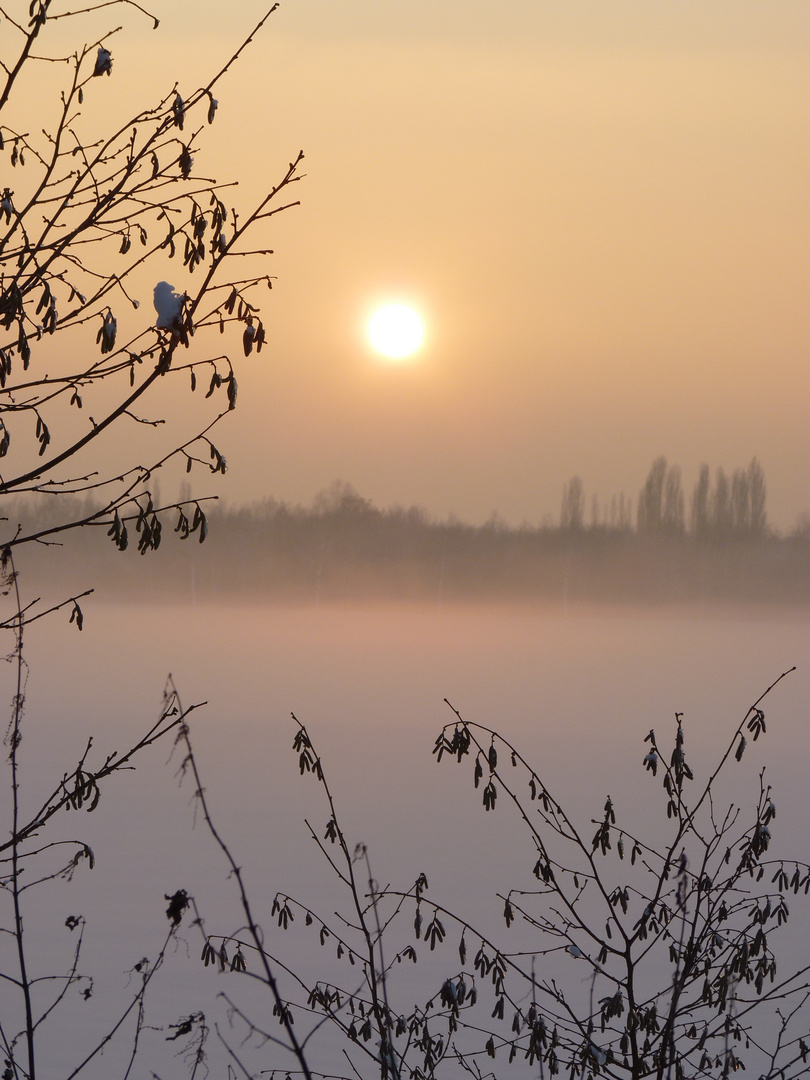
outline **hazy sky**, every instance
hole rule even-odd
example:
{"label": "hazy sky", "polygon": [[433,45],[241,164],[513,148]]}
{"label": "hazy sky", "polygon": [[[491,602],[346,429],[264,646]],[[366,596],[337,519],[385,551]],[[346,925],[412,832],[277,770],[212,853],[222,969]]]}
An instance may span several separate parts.
{"label": "hazy sky", "polygon": [[[239,176],[244,199],[278,178],[300,148],[305,151],[307,179],[295,191],[303,204],[275,221],[269,270],[280,279],[264,310],[271,347],[240,365],[240,410],[219,441],[232,469],[219,488],[233,502],[266,494],[304,502],[339,476],[380,505],[419,503],[433,513],[480,521],[496,510],[511,523],[558,515],[563,483],[580,473],[589,495],[636,494],[657,454],[681,465],[688,493],[702,461],[732,469],[758,456],[768,478],[770,520],[788,529],[810,504],[809,386],[810,184],[810,7],[806,0],[669,0],[342,0],[284,0],[230,79],[220,87],[220,120],[205,135],[212,156],[199,159],[220,179]],[[134,36],[117,48],[113,79],[166,89],[174,78],[192,90],[263,12],[264,0],[213,0],[173,0],[153,5],[162,27],[133,18]],[[373,355],[364,326],[378,301],[409,299],[426,319],[426,343],[413,362],[392,364]]]}

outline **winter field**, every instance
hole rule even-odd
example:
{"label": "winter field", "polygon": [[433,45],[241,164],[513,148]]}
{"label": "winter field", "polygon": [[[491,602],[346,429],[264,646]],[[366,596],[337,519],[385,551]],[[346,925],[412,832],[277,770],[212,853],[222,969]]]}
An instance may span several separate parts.
{"label": "winter field", "polygon": [[[238,606],[115,607],[95,604],[88,610],[83,633],[53,620],[31,629],[22,780],[24,801],[72,768],[92,734],[98,757],[119,748],[156,718],[166,677],[171,672],[185,704],[208,701],[192,718],[192,736],[217,825],[232,846],[273,949],[288,949],[299,970],[318,978],[324,955],[314,939],[282,938],[269,909],[277,890],[332,911],[337,900],[334,878],[306,831],[305,816],[320,825],[327,815],[317,784],[297,772],[290,711],[306,724],[321,756],[348,839],[367,844],[375,878],[405,889],[424,871],[433,896],[498,934],[505,934],[497,891],[531,884],[532,846],[508,804],[486,815],[468,768],[436,763],[430,751],[442,725],[453,719],[444,697],[467,719],[497,728],[510,738],[586,829],[610,794],[620,814],[653,833],[664,826],[659,783],[643,770],[644,737],[653,726],[664,741],[678,711],[684,713],[687,753],[696,773],[703,774],[753,700],[782,670],[799,665],[767,704],[768,733],[741,767],[739,798],[756,796],[758,771],[765,761],[779,811],[774,836],[793,856],[806,855],[808,620],[775,612],[732,616],[596,610],[572,614],[487,607],[290,608]],[[53,971],[67,966],[73,942],[64,919],[81,914],[88,920],[82,969],[93,976],[93,994],[86,1002],[77,989],[49,1022],[54,1066],[78,1055],[88,1033],[100,1033],[128,992],[134,963],[153,954],[166,932],[165,897],[183,887],[196,898],[208,932],[237,932],[241,917],[226,865],[194,813],[192,785],[178,782],[179,755],[165,743],[105,790],[96,812],[64,817],[59,828],[91,844],[97,864],[32,895],[25,926],[35,963]],[[167,1025],[198,1009],[229,1029],[220,991],[232,992],[234,976],[201,966],[199,929],[188,925],[155,982],[141,1041],[146,1063],[161,1077],[183,1074]],[[395,992],[427,998],[445,963],[459,965],[453,944],[444,960],[403,972]],[[257,1068],[289,1067],[283,1052],[252,1046],[246,1049]],[[132,1046],[125,1027],[121,1045],[99,1059],[99,1078]],[[222,1064],[228,1055],[212,1035],[210,1061]]]}

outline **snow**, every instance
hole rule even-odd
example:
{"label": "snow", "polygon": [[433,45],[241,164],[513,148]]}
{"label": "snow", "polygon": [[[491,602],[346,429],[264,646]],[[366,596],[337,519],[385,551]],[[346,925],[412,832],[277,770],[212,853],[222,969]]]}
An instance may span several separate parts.
{"label": "snow", "polygon": [[110,75],[112,68],[112,58],[110,52],[102,46],[99,46],[93,74],[95,77],[104,74]]}
{"label": "snow", "polygon": [[154,287],[154,306],[158,314],[155,327],[170,329],[176,326],[181,320],[185,295],[176,292],[173,285],[165,281],[161,281]]}

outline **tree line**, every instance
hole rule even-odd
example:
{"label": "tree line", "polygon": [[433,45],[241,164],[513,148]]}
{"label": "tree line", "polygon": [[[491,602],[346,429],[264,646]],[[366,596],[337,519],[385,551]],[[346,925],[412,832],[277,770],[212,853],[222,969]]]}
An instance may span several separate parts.
{"label": "tree line", "polygon": [[[686,502],[680,467],[670,464],[662,454],[653,462],[637,500],[636,527],[640,535],[663,535],[678,537],[688,534],[699,540],[739,538],[760,539],[768,534],[766,507],[767,489],[763,469],[755,456],[745,468],[736,468],[730,475],[721,467],[716,468],[713,479],[709,464],[702,464],[689,501],[689,517],[687,523]],[[623,494],[612,498],[609,504],[601,507],[595,495],[591,503],[590,527],[629,531],[632,527],[632,502]],[[581,477],[575,476],[564,486],[559,527],[572,532],[586,528],[585,495]]]}
{"label": "tree line", "polygon": [[[654,463],[638,498],[635,530],[631,525],[629,500],[619,499],[617,520],[584,524],[582,484],[578,477],[566,485],[560,524],[509,526],[495,516],[478,527],[451,517],[438,521],[418,507],[379,508],[348,484],[337,480],[306,508],[267,498],[252,505],[228,508],[207,501],[197,508],[202,519],[193,530],[181,509],[174,518],[163,512],[163,539],[146,520],[131,522],[126,544],[120,530],[88,526],[63,539],[60,550],[37,548],[26,554],[38,576],[57,575],[60,584],[82,589],[92,566],[94,583],[119,595],[204,599],[208,596],[254,597],[267,601],[313,602],[373,600],[641,603],[737,601],[793,604],[810,602],[810,542],[803,531],[782,537],[766,526],[763,472],[756,461],[728,476],[719,468],[712,479],[704,466],[692,495],[690,520],[686,526],[680,471],[660,457]],[[35,533],[47,531],[55,509],[47,499],[29,510],[22,527]],[[7,529],[17,529],[23,504],[9,507]],[[75,520],[92,518],[90,507],[76,506]],[[142,530],[150,526],[149,546],[143,543]],[[194,503],[187,489],[179,501]]]}

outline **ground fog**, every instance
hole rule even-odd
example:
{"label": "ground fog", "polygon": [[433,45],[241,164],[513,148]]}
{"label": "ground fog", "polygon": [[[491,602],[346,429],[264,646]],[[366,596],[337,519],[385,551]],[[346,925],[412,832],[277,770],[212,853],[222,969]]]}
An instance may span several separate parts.
{"label": "ground fog", "polygon": [[[799,666],[767,703],[768,732],[738,769],[735,798],[756,798],[759,768],[766,762],[778,809],[775,837],[791,854],[806,858],[806,763],[808,759],[808,623],[796,614],[592,609],[570,612],[497,607],[393,606],[110,605],[90,603],[81,635],[57,618],[31,628],[23,758],[23,799],[31,802],[76,762],[91,735],[99,759],[145,728],[157,715],[166,678],[171,673],[185,703],[206,702],[192,717],[192,734],[213,811],[241,866],[270,941],[284,949],[269,910],[276,890],[330,910],[337,901],[332,877],[307,832],[306,817],[321,834],[329,812],[313,779],[299,775],[292,749],[293,713],[307,726],[325,766],[348,839],[368,845],[374,877],[405,888],[425,871],[433,896],[481,924],[504,930],[496,891],[529,886],[536,853],[508,804],[487,815],[472,784],[472,765],[437,764],[430,751],[442,725],[454,720],[445,698],[467,719],[496,728],[516,745],[587,832],[609,793],[629,824],[657,833],[665,824],[659,784],[641,768],[650,727],[666,745],[676,711],[684,714],[689,758],[699,777],[719,754],[748,706],[784,669]],[[178,779],[179,755],[167,744],[153,748],[137,768],[106,789],[95,814],[70,814],[59,827],[93,845],[97,867],[32,895],[27,925],[34,962],[54,968],[71,948],[65,917],[81,913],[89,920],[84,968],[95,976],[93,999],[71,998],[62,1019],[52,1020],[54,1063],[89,1030],[102,1031],[112,1000],[125,993],[133,963],[153,953],[166,927],[164,896],[184,887],[197,898],[209,931],[236,931],[242,923],[226,867],[195,815],[193,788]],[[201,1008],[216,1017],[225,977],[201,968],[199,930],[189,926],[168,962],[151,1004],[154,1026]],[[298,960],[306,972],[317,972],[318,951],[302,944]],[[165,1035],[153,1032],[155,1067],[166,1050]],[[418,972],[407,976],[419,997]]]}

